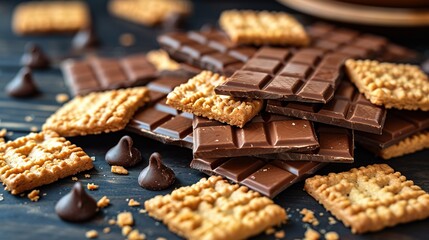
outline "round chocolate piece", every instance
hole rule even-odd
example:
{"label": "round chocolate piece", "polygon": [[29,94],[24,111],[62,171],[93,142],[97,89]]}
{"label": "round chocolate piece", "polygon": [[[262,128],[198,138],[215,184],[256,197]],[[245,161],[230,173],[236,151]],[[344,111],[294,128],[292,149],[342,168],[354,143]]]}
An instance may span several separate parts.
{"label": "round chocolate piece", "polygon": [[161,160],[161,155],[155,151],[150,157],[149,161],[149,165],[141,171],[138,178],[138,182],[140,186],[146,189],[151,190],[162,190],[167,188],[171,186],[174,182],[176,178],[174,172],[169,168],[163,164]]}
{"label": "round chocolate piece", "polygon": [[23,67],[18,73],[15,77],[14,79],[13,79],[6,85],[5,90],[8,95],[14,97],[29,97],[34,95],[38,93],[39,91],[33,80],[32,76],[31,71],[28,67]]}
{"label": "round chocolate piece", "polygon": [[21,64],[24,66],[32,68],[45,68],[49,67],[50,63],[50,62],[49,58],[45,55],[42,49],[37,45],[33,43],[29,43],[25,46],[26,51],[21,58]]}
{"label": "round chocolate piece", "polygon": [[75,36],[72,41],[72,47],[77,50],[89,49],[97,47],[99,44],[99,40],[97,36],[93,27],[91,25],[80,30]]}
{"label": "round chocolate piece", "polygon": [[91,196],[87,194],[80,182],[76,182],[73,187],[71,191],[66,195],[61,198],[57,203],[55,207],[55,210],[58,216],[63,220],[76,222],[89,220],[90,218],[94,217],[97,212],[97,204],[96,200],[91,197]]}
{"label": "round chocolate piece", "polygon": [[140,151],[137,148],[133,147],[133,142],[132,138],[126,135],[121,138],[118,143],[107,152],[105,158],[109,165],[117,165],[126,167],[130,167],[135,165],[141,161],[142,159]]}

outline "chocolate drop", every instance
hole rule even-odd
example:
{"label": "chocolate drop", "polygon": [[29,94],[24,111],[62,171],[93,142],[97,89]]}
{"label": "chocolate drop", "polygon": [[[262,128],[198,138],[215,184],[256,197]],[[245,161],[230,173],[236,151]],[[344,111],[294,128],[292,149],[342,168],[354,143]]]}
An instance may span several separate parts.
{"label": "chocolate drop", "polygon": [[172,31],[177,31],[185,26],[185,16],[182,14],[175,12],[171,12],[173,13],[168,14],[162,23],[162,26],[163,30],[167,32]]}
{"label": "chocolate drop", "polygon": [[14,79],[13,79],[6,85],[5,90],[8,95],[14,97],[29,97],[34,95],[38,93],[39,92],[37,87],[34,82],[33,79],[30,68],[26,67],[23,67],[18,73],[15,77]]}
{"label": "chocolate drop", "polygon": [[97,47],[99,44],[99,40],[97,36],[93,27],[91,25],[80,30],[75,36],[72,41],[72,47],[77,50],[89,49]]}
{"label": "chocolate drop", "polygon": [[133,142],[132,138],[126,135],[121,138],[118,143],[107,152],[105,158],[109,165],[117,165],[126,167],[130,167],[135,165],[138,163],[142,160],[140,151],[137,148],[133,147]]}
{"label": "chocolate drop", "polygon": [[73,187],[71,191],[66,195],[61,198],[57,203],[55,207],[55,210],[58,216],[64,220],[76,222],[89,220],[91,218],[97,213],[97,204],[96,200],[91,197],[91,196],[87,194],[80,182],[76,182]]}
{"label": "chocolate drop", "polygon": [[176,178],[174,172],[169,168],[163,164],[161,160],[161,155],[155,151],[150,157],[149,161],[149,165],[141,171],[138,178],[138,182],[140,186],[146,189],[151,190],[162,190],[167,188],[171,186],[174,182]]}
{"label": "chocolate drop", "polygon": [[21,58],[21,64],[24,66],[32,68],[40,68],[38,69],[50,67],[49,66],[50,62],[49,58],[45,55],[42,49],[37,45],[33,43],[29,43],[25,46],[26,51]]}

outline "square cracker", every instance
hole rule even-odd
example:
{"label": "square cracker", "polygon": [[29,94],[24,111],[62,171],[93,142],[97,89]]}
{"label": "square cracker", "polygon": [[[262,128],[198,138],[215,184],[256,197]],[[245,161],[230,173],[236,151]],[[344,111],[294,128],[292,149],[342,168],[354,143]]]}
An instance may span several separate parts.
{"label": "square cracker", "polygon": [[182,16],[186,16],[191,12],[192,8],[192,4],[187,0],[112,0],[109,4],[109,10],[112,14],[130,21],[149,26],[160,24],[168,18],[170,14],[178,14]]}
{"label": "square cracker", "polygon": [[348,59],[345,64],[349,76],[351,80],[357,87],[362,94],[374,104],[378,105],[382,105],[388,108],[393,108],[411,110],[418,110],[429,111],[429,80],[427,75],[417,66],[405,64],[382,63],[377,61],[365,60],[356,60]]}
{"label": "square cracker", "polygon": [[168,227],[172,231],[183,237],[191,240],[208,239],[214,240],[221,239],[244,239],[256,235],[273,226],[281,224],[287,220],[286,211],[268,198],[262,196],[258,193],[250,190],[246,187],[235,184],[231,184],[217,176],[213,176],[207,179],[203,178],[197,183],[191,186],[183,187],[175,190],[170,194],[163,196],[157,196],[145,202],[145,207],[150,216],[163,221]]}
{"label": "square cracker", "polygon": [[405,139],[394,145],[381,150],[377,153],[378,155],[384,159],[388,159],[401,156],[419,151],[429,147],[429,131],[425,131],[418,133],[411,136]]}
{"label": "square cracker", "polygon": [[227,81],[226,77],[208,71],[204,71],[199,74],[188,81],[188,82],[177,87],[167,96],[167,104],[168,104],[179,110],[192,113],[198,116],[202,116],[232,125],[242,127],[260,111],[262,107],[262,100],[239,100],[230,96],[216,95],[214,91],[215,87]]}
{"label": "square cracker", "polygon": [[262,45],[266,44],[277,45],[286,45],[305,46],[309,44],[309,38],[303,27],[293,16],[283,12],[254,11],[250,10],[227,10],[222,12],[219,23],[222,28],[228,35],[233,42],[240,44],[247,44]]}
{"label": "square cracker", "polygon": [[307,179],[304,186],[305,190],[347,226],[351,226],[353,233],[361,233],[380,230],[386,227],[394,226],[400,223],[404,223],[429,217],[429,194],[409,180],[399,172],[395,172],[391,167],[385,164],[375,164],[364,167],[358,169],[354,168],[347,172],[337,173],[331,173],[326,176],[317,176]]}
{"label": "square cracker", "polygon": [[62,136],[73,136],[105,133],[122,130],[126,125],[139,107],[143,106],[149,99],[147,88],[142,87],[131,88],[91,93],[85,96],[77,96],[57,110],[58,111],[49,117],[43,126],[43,130],[52,130],[58,133]]}
{"label": "square cracker", "polygon": [[15,8],[13,18],[13,29],[15,33],[24,35],[27,34],[34,34],[58,32],[75,32],[89,25],[90,23],[90,18],[87,6],[84,2],[76,1],[37,1],[35,2],[21,3]]}
{"label": "square cracker", "polygon": [[28,135],[0,145],[0,179],[9,191],[13,194],[18,194],[24,191],[32,189],[39,186],[51,183],[59,179],[93,168],[93,163],[91,159],[83,150],[52,131],[46,131],[38,133],[31,133]]}

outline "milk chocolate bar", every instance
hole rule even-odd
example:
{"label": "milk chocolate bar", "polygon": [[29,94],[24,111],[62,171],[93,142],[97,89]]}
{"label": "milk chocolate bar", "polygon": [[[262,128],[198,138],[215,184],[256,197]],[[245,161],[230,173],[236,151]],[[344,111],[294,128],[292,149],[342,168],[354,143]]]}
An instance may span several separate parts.
{"label": "milk chocolate bar", "polygon": [[349,81],[343,81],[338,88],[332,100],[325,104],[293,102],[286,102],[271,100],[267,101],[266,111],[273,113],[310,120],[313,121],[342,127],[376,134],[381,134],[386,116],[386,110],[379,106],[374,105],[367,100]]}
{"label": "milk chocolate bar", "polygon": [[225,158],[210,158],[206,159],[198,158],[194,158],[190,164],[191,168],[199,170],[210,175],[220,175],[234,182],[242,184],[271,198],[272,198],[293,184],[314,173],[327,163],[287,161],[272,160],[246,156],[247,157]]}

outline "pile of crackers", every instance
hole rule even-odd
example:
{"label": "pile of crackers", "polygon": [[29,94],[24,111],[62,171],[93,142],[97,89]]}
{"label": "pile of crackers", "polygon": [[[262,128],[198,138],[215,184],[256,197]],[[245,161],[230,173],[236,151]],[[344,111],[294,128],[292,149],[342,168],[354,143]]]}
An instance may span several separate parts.
{"label": "pile of crackers", "polygon": [[[90,157],[80,148],[67,141],[65,137],[107,133],[125,129],[160,141],[194,149],[191,167],[214,176],[187,187],[180,188],[165,196],[159,196],[144,202],[149,215],[164,222],[174,232],[188,239],[243,239],[260,233],[287,220],[286,210],[275,204],[271,199],[297,181],[305,179],[305,190],[355,233],[363,233],[429,217],[429,194],[386,164],[375,164],[341,173],[307,178],[329,162],[353,163],[355,142],[383,159],[389,159],[412,153],[429,147],[429,78],[419,67],[402,61],[411,61],[417,56],[413,51],[397,45],[382,37],[321,23],[304,27],[292,16],[282,12],[227,10],[222,13],[219,20],[220,29],[208,28],[186,32],[167,32],[157,37],[162,50],[117,58],[93,57],[81,60],[67,60],[62,64],[63,76],[75,97],[46,120],[43,131],[0,144],[0,179],[14,195],[94,167]],[[17,34],[75,31],[90,24],[87,7],[79,2],[68,2],[68,10],[74,13],[63,22],[62,3],[56,2],[22,3],[14,13],[13,28]],[[162,23],[170,12],[187,16],[192,11],[188,1],[113,1],[108,8],[116,16],[150,26]],[[157,8],[151,15],[141,6]],[[42,21],[33,21],[39,16],[44,16]]]}

